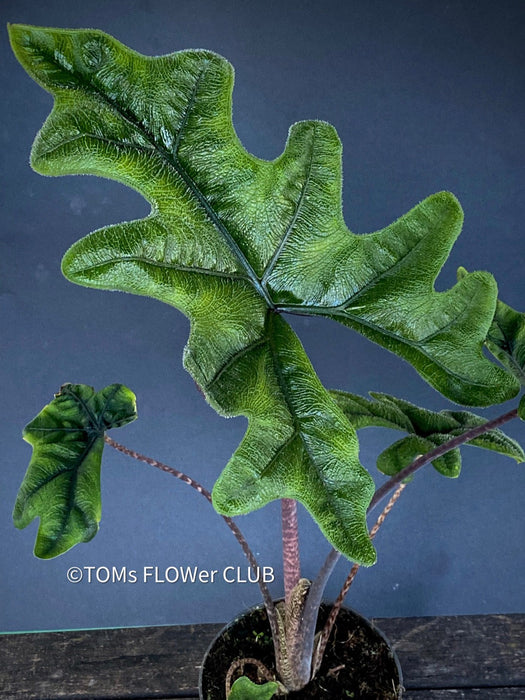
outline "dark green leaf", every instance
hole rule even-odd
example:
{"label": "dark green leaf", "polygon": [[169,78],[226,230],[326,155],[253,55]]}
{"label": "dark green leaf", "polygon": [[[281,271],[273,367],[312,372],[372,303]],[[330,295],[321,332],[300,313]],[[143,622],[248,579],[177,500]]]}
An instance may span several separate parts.
{"label": "dark green leaf", "polygon": [[[437,447],[440,443],[438,439],[428,439],[414,435],[410,435],[394,443],[383,451],[378,457],[377,466],[380,471],[387,475],[394,475],[413,462],[418,456],[426,454]],[[459,475],[461,467],[461,458],[459,449],[454,449],[432,461],[434,468],[444,476],[454,478]],[[451,439],[447,435],[443,441]]]}
{"label": "dark green leaf", "polygon": [[402,409],[398,407],[392,402],[378,400],[374,401],[358,395],[343,391],[331,390],[331,394],[356,429],[373,426],[384,427],[413,432],[413,427],[410,420]]}
{"label": "dark green leaf", "polygon": [[[488,349],[501,363],[505,367],[517,377],[521,384],[525,386],[525,313],[519,312],[498,299],[493,320],[488,332],[485,342]],[[469,273],[461,266],[458,270],[458,279],[462,279]]]}
{"label": "dark green leaf", "polygon": [[64,384],[54,399],[25,427],[23,438],[33,446],[32,458],[19,491],[13,514],[15,526],[23,529],[36,517],[41,518],[35,546],[35,556],[42,558],[51,558],[63,553],[79,542],[87,542],[96,534],[101,515],[100,494],[100,466],[106,430],[127,424],[136,418],[135,395],[121,384],[113,384],[96,393],[91,386]]}
{"label": "dark green leaf", "polygon": [[497,287],[488,273],[472,273],[447,292],[437,293],[432,284],[461,229],[462,211],[456,199],[447,192],[431,196],[392,225],[369,235],[353,235],[344,224],[341,206],[341,145],[334,128],[322,121],[302,122],[292,125],[284,152],[272,162],[257,159],[242,148],[231,121],[232,66],[210,51],[185,51],[154,58],[139,55],[102,32],[11,26],[10,35],[14,51],[29,74],[55,96],[54,108],[34,142],[31,161],[37,171],[51,175],[87,173],[115,179],[141,192],[151,204],[151,214],[144,219],[106,227],[81,240],[64,255],[63,273],[78,284],[151,296],[177,307],[191,319],[191,331],[183,362],[216,410],[224,415],[246,415],[250,421],[246,436],[214,487],[215,508],[227,515],[245,513],[281,496],[302,500],[332,544],[350,558],[368,565],[376,559],[364,517],[375,486],[360,464],[355,433],[317,378],[296,336],[279,314],[287,312],[328,316],[352,327],[410,361],[427,381],[458,402],[487,404],[504,400],[518,391],[514,378],[482,356],[481,347],[494,313]]}
{"label": "dark green leaf", "polygon": [[[411,403],[385,394],[370,391],[371,400],[348,392],[332,391],[332,395],[347,417],[357,429],[372,426],[388,427],[406,432],[408,436],[399,440],[385,450],[378,458],[377,465],[379,470],[388,475],[394,475],[410,464],[417,456],[426,454],[441,445],[473,428],[484,424],[486,419],[467,411],[446,411],[436,412],[420,408]],[[525,461],[525,455],[519,444],[499,429],[493,429],[465,443],[467,444],[491,450],[513,458],[519,462]],[[432,461],[433,466],[442,474],[449,477],[458,477],[461,467],[461,457],[459,448],[455,448]]]}

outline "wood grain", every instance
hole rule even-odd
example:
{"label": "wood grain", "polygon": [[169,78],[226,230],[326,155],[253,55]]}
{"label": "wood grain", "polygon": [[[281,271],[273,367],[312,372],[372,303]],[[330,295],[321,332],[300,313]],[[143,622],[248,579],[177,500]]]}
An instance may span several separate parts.
{"label": "wood grain", "polygon": [[486,687],[502,685],[509,686],[525,686],[525,615],[493,615],[489,616],[469,616],[383,619],[375,621],[391,641],[400,659],[406,687],[427,688]]}
{"label": "wood grain", "polygon": [[16,700],[20,698],[47,700],[62,698],[88,698],[165,697],[186,692],[196,695],[198,674],[203,653],[223,625],[211,625],[105,630],[8,635],[0,637],[0,696]]}
{"label": "wood grain", "polygon": [[[170,698],[193,700],[198,697],[197,686],[200,665],[203,653],[222,626],[205,625],[0,635],[0,697],[10,700],[56,700],[65,698],[91,700]],[[396,648],[403,669],[406,700],[455,700],[460,698],[486,700],[525,699],[525,615],[473,616],[381,619],[375,621]]]}
{"label": "wood grain", "polygon": [[525,697],[525,688],[516,687],[512,688],[506,687],[494,687],[490,688],[450,689],[437,689],[407,691],[403,696],[403,700],[523,700]]}

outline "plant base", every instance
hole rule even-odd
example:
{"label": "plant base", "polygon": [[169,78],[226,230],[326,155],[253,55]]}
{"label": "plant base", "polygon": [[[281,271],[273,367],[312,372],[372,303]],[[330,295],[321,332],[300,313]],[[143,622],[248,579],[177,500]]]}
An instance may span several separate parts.
{"label": "plant base", "polygon": [[[349,698],[357,700],[398,700],[402,693],[402,683],[401,670],[396,656],[384,636],[365,618],[344,607],[340,612],[329,642],[319,673],[306,687],[299,691],[290,693],[286,697],[290,700],[335,700]],[[259,660],[275,675],[273,644],[265,610],[259,607],[249,611],[229,624],[213,642],[204,659],[200,681],[200,700],[226,700],[225,679],[229,668],[236,659],[253,657]],[[322,605],[317,626],[323,625],[331,609],[331,605]],[[262,682],[254,666],[246,666],[245,673],[254,682]],[[232,680],[243,674],[237,673]]]}

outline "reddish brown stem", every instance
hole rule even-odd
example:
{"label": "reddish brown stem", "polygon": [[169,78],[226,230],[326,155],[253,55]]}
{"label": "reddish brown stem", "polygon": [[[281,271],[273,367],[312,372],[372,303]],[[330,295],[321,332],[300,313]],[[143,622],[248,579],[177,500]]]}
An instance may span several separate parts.
{"label": "reddish brown stem", "polygon": [[[279,661],[279,634],[276,613],[272,598],[268,588],[259,573],[260,568],[254,555],[237,525],[230,517],[222,515],[221,516],[235,536],[242,548],[257,579],[266,608],[275,648],[276,657]],[[212,504],[212,499],[211,493],[196,481],[184,473],[170,466],[128,448],[115,441],[106,434],[103,438],[107,444],[120,452],[168,473],[192,487]]]}
{"label": "reddish brown stem", "polygon": [[437,447],[431,451],[418,457],[409,465],[393,476],[378,489],[377,489],[367,510],[368,513],[391,491],[400,483],[402,482],[424,465],[471,440],[484,434],[490,430],[496,428],[517,417],[519,409],[515,408],[510,411],[477,427],[473,428]]}
{"label": "reddish brown stem", "polygon": [[288,602],[290,594],[299,581],[300,577],[300,567],[299,544],[297,512],[297,502],[293,499],[281,499],[282,531],[283,561],[285,601]]}
{"label": "reddish brown stem", "polygon": [[[461,435],[455,437],[425,454],[418,457],[409,465],[392,477],[380,487],[376,491],[367,510],[368,514],[380,503],[382,499],[423,466],[435,459],[479,436],[512,420],[518,416],[518,409],[514,408],[508,412],[467,431]],[[358,566],[354,565],[341,592],[344,598],[358,570]],[[318,647],[315,652],[315,665],[320,664],[323,655]],[[329,635],[325,637],[324,630],[319,642],[325,645]],[[327,560],[334,557],[336,550],[332,550],[328,556]],[[391,500],[395,502],[397,493],[402,491],[399,487]],[[378,521],[384,519],[383,512]],[[390,502],[385,509],[388,513]],[[338,610],[333,616],[335,621]]]}
{"label": "reddish brown stem", "polygon": [[[316,674],[321,664],[328,640],[330,636],[337,617],[344,600],[354,580],[360,565],[355,563],[352,567],[350,572],[334,604],[320,636],[318,642],[312,661],[312,675]],[[407,484],[400,484],[384,509],[370,532],[370,539],[373,539]]]}
{"label": "reddish brown stem", "polygon": [[[381,487],[377,489],[368,507],[367,514],[371,512],[380,502],[384,498],[399,484],[429,462],[437,458],[479,436],[510,421],[518,416],[518,408],[515,408],[510,411],[467,431],[461,435],[457,436],[437,447],[431,451],[415,459],[412,463],[385,482]],[[329,554],[327,560],[334,557],[337,550],[332,550]],[[337,553],[337,557],[341,556]]]}

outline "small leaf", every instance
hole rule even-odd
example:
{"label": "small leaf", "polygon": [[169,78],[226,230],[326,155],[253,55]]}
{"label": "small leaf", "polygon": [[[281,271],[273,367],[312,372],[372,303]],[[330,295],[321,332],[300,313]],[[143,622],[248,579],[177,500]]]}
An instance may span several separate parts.
{"label": "small leaf", "polygon": [[278,690],[278,683],[273,681],[267,682],[261,685],[256,684],[244,676],[237,679],[234,683],[228,696],[228,700],[269,700],[274,697]]}
{"label": "small leaf", "polygon": [[[489,329],[485,343],[490,351],[501,363],[505,367],[517,377],[521,384],[525,386],[525,313],[517,311],[498,299],[492,324]],[[468,272],[461,266],[458,270],[458,279],[462,279]]]}
{"label": "small leaf", "polygon": [[[331,391],[332,395],[347,417],[356,428],[375,426],[388,427],[409,433],[408,437],[402,438],[384,450],[377,460],[377,468],[386,475],[394,475],[410,464],[415,458],[428,452],[471,429],[484,424],[486,419],[467,411],[446,411],[436,412],[420,408],[411,403],[386,394],[371,392],[372,400],[343,391]],[[492,429],[464,444],[488,449],[513,458],[518,462],[525,461],[525,454],[519,444],[499,429]],[[459,448],[455,448],[432,461],[434,468],[444,476],[454,478],[459,475],[461,467],[461,457]]]}
{"label": "small leaf", "polygon": [[[383,473],[390,476],[394,475],[410,464],[420,455],[426,454],[432,450],[437,446],[435,442],[415,435],[411,435],[400,440],[394,443],[383,451],[379,456],[377,462],[377,468]],[[459,449],[454,449],[447,453],[432,461],[432,464],[437,471],[443,475],[449,477],[454,478],[459,475],[461,467],[461,459]]]}
{"label": "small leaf", "polygon": [[122,384],[113,384],[96,393],[91,386],[64,384],[54,399],[24,428],[23,438],[34,447],[32,457],[18,494],[13,515],[16,528],[24,528],[36,517],[41,518],[35,546],[35,555],[40,558],[52,558],[65,552],[77,543],[89,541],[96,534],[101,515],[100,490],[100,466],[106,430],[124,425],[136,419],[135,395]]}
{"label": "small leaf", "polygon": [[374,426],[390,428],[412,432],[413,427],[410,420],[401,409],[391,402],[381,401],[373,401],[355,394],[348,392],[333,390],[330,393],[350,421],[356,429]]}

